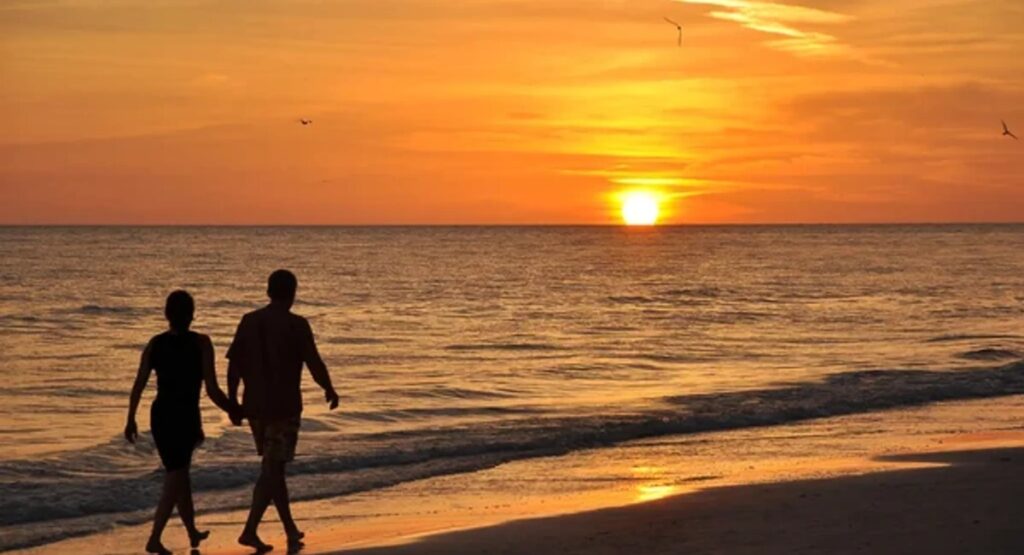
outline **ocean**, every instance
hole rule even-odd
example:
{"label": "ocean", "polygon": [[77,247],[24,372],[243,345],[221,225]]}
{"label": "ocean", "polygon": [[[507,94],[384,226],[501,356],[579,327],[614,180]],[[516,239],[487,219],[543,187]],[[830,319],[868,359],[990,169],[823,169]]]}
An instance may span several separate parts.
{"label": "ocean", "polygon": [[[703,226],[699,227],[0,227],[0,550],[48,542],[148,519],[159,490],[159,462],[148,434],[148,407],[156,387],[153,379],[139,412],[140,443],[129,446],[120,435],[142,346],[166,327],[162,307],[168,292],[184,287],[197,299],[195,330],[213,337],[219,374],[224,385],[225,353],[241,314],[264,305],[267,274],[288,267],[300,278],[296,312],[308,318],[343,401],[339,411],[328,412],[312,379],[304,378],[306,406],[297,460],[291,466],[293,499],[328,498],[375,490],[424,478],[485,469],[511,461],[711,431],[742,430],[819,418],[904,408],[939,401],[1024,394],[1024,225]],[[192,475],[200,509],[232,509],[246,506],[257,463],[247,428],[235,428],[207,399],[203,404],[207,441],[196,457]]]}

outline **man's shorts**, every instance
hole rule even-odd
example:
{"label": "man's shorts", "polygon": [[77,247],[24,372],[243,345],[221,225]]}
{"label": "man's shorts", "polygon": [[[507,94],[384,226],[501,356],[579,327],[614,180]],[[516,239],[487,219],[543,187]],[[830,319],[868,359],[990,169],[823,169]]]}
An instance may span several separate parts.
{"label": "man's shorts", "polygon": [[258,454],[266,460],[277,462],[289,462],[294,459],[301,419],[297,416],[291,418],[266,422],[261,420],[249,419],[250,425]]}

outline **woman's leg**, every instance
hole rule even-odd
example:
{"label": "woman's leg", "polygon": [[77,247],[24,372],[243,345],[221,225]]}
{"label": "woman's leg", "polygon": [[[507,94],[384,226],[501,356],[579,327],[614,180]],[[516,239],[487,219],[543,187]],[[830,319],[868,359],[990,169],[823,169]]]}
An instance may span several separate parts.
{"label": "woman's leg", "polygon": [[181,471],[182,475],[180,479],[179,496],[176,501],[176,505],[178,509],[178,514],[187,531],[191,534],[195,531],[194,506],[193,504],[189,472],[188,468]]}
{"label": "woman's leg", "polygon": [[155,512],[151,535],[146,546],[147,553],[167,554],[171,553],[161,544],[161,538],[172,511],[180,495],[180,476],[183,470],[167,471],[164,481],[162,493]]}
{"label": "woman's leg", "polygon": [[180,493],[177,503],[178,513],[188,533],[190,541],[191,547],[197,548],[200,542],[206,539],[209,535],[209,531],[199,531],[196,526],[195,521],[195,514],[193,501],[189,468],[182,470]]}

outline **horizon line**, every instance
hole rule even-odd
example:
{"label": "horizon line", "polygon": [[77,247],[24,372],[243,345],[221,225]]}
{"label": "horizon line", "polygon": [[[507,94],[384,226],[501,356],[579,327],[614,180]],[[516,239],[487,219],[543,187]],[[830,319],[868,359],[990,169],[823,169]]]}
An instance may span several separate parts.
{"label": "horizon line", "polygon": [[744,227],[857,226],[993,226],[1024,225],[1024,220],[1019,221],[952,221],[836,222],[735,222],[707,223],[678,223],[631,226],[619,223],[331,223],[327,224],[275,223],[76,223],[0,223],[0,228],[214,228],[413,228],[417,227],[428,228],[454,227],[473,228],[544,228],[562,227],[567,228],[634,228],[641,229],[695,227]]}

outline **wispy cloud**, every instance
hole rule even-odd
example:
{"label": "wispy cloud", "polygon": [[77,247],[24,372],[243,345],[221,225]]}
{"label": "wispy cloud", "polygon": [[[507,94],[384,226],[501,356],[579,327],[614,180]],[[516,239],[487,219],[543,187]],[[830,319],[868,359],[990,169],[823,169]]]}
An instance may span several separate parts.
{"label": "wispy cloud", "polygon": [[800,56],[811,57],[846,55],[852,54],[852,48],[833,35],[819,31],[806,29],[807,26],[841,24],[851,21],[853,17],[845,14],[801,6],[763,1],[737,0],[678,0],[685,3],[715,6],[722,9],[710,12],[710,16],[721,20],[732,21],[756,31],[781,37],[766,43],[771,47]]}

